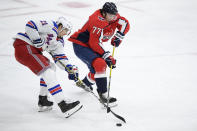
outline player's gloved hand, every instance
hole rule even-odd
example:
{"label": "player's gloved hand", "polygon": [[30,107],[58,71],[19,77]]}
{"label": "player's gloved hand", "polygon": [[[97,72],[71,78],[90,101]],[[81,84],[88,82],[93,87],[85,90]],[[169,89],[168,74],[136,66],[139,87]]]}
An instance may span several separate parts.
{"label": "player's gloved hand", "polygon": [[118,30],[114,36],[111,41],[111,45],[116,46],[114,47],[118,47],[122,41],[124,37],[124,34],[119,31]]}
{"label": "player's gloved hand", "polygon": [[38,38],[40,39],[33,40],[32,42],[36,48],[41,48],[45,42],[45,39],[44,39]]}
{"label": "player's gloved hand", "polygon": [[77,81],[78,79],[78,67],[74,65],[68,64],[67,64],[65,69],[68,73],[68,79],[71,80]]}
{"label": "player's gloved hand", "polygon": [[116,68],[116,59],[115,59],[111,56],[109,51],[105,52],[102,56],[102,57],[105,61],[109,68],[110,67],[111,67],[112,64],[112,69]]}

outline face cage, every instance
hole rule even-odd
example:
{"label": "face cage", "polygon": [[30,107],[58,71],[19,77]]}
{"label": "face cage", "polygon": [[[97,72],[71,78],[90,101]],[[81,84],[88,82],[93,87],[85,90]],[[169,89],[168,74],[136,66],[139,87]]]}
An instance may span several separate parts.
{"label": "face cage", "polygon": [[67,28],[64,28],[64,27],[59,31],[57,32],[59,33],[66,29],[67,31],[67,35],[66,33],[67,37],[71,32],[71,30]]}

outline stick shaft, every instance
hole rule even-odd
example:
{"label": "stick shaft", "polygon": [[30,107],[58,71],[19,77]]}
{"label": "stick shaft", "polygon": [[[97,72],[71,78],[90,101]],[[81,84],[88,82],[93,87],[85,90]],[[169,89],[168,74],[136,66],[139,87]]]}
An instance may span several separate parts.
{"label": "stick shaft", "polygon": [[[110,90],[111,80],[112,69],[112,65],[111,64],[110,69],[109,81],[108,88],[108,94],[107,105],[107,109],[110,109],[108,108],[109,106],[109,94]],[[113,48],[112,57],[114,57],[115,47],[114,45]],[[106,111],[109,112],[109,110]]]}

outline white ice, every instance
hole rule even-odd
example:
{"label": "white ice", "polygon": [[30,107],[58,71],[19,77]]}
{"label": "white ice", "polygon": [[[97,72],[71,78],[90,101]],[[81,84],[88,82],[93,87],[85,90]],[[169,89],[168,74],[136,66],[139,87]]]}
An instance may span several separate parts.
{"label": "white ice", "polygon": [[[117,60],[117,68],[112,71],[112,77],[110,94],[118,98],[118,102],[119,106],[112,109],[118,114],[122,115],[126,119],[127,123],[120,127],[114,125],[120,121],[111,114],[107,114],[105,110],[101,109],[99,102],[90,94],[86,93],[74,86],[73,82],[68,80],[66,72],[57,69],[57,76],[67,98],[76,99],[80,100],[84,106],[82,110],[68,119],[63,118],[60,111],[55,104],[53,111],[42,113],[37,112],[37,105],[39,89],[39,78],[33,74],[30,70],[18,63],[15,59],[12,37],[18,32],[24,32],[25,23],[30,19],[55,19],[63,15],[73,22],[73,31],[78,30],[87,21],[88,17],[96,10],[102,7],[105,2],[104,0],[83,0],[79,1],[65,0],[0,0],[0,131],[7,131],[89,131],[163,131],[197,131],[197,31],[197,0],[122,0],[116,1],[120,14],[128,19],[131,25],[131,29],[123,41],[120,47],[116,48],[115,53],[115,57]],[[85,76],[88,71],[87,67],[74,55],[71,43],[66,40],[65,51],[71,62],[79,67],[81,80]],[[112,49],[110,43],[106,43],[108,49]]]}

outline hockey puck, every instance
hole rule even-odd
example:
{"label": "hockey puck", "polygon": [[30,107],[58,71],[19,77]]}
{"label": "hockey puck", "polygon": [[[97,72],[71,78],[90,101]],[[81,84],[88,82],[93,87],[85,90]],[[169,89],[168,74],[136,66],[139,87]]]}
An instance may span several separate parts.
{"label": "hockey puck", "polygon": [[121,123],[117,123],[116,126],[120,126],[119,127],[123,125]]}

